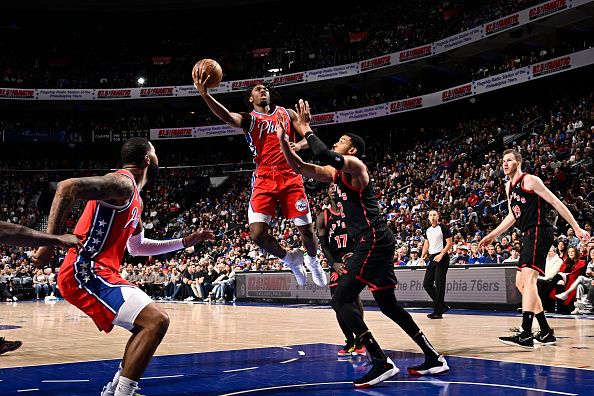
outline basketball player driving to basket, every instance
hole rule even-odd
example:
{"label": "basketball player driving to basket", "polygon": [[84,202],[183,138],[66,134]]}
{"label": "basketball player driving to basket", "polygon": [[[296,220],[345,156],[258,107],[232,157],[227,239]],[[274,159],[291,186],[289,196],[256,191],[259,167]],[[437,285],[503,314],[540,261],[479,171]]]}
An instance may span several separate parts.
{"label": "basketball player driving to basket", "polygon": [[[315,234],[311,213],[304,187],[302,176],[291,169],[281,151],[276,132],[276,120],[278,114],[282,114],[292,121],[298,118],[294,110],[271,104],[270,88],[264,84],[258,84],[247,90],[247,99],[253,110],[249,113],[243,112],[239,113],[231,112],[209,94],[207,86],[210,76],[202,69],[193,69],[192,76],[196,88],[212,112],[223,121],[234,128],[241,128],[257,166],[252,178],[252,194],[248,209],[248,219],[251,237],[259,247],[282,260],[293,272],[299,285],[303,286],[306,282],[306,276],[303,264],[311,271],[314,283],[319,286],[327,285],[327,277],[317,258],[317,238]],[[301,249],[285,250],[273,236],[268,233],[270,223],[274,215],[279,202],[284,216],[292,220],[299,231],[307,252],[305,260]],[[295,134],[289,122],[286,131],[287,136],[294,144]],[[296,150],[304,148],[308,143],[304,140],[292,146]]]}

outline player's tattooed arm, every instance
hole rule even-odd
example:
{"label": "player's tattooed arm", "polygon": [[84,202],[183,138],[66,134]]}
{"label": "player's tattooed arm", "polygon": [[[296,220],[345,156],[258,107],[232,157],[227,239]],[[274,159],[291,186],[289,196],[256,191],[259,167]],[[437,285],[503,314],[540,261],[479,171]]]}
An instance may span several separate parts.
{"label": "player's tattooed arm", "polygon": [[109,201],[115,205],[122,205],[131,197],[134,192],[134,186],[132,181],[128,177],[115,173],[111,173],[103,176],[76,178],[67,179],[59,183],[57,189],[50,211],[47,233],[57,234],[61,233],[62,227],[70,211],[77,200],[96,200]]}

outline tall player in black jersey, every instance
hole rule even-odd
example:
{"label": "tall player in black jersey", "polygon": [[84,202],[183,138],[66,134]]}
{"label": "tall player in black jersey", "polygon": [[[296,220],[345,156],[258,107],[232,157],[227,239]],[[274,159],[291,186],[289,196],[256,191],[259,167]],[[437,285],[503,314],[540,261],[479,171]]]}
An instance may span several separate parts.
{"label": "tall player in black jersey", "polygon": [[[522,325],[522,331],[514,336],[499,338],[502,343],[510,345],[516,345],[527,348],[534,348],[534,342],[551,345],[556,343],[556,338],[546,319],[541,301],[537,291],[537,277],[544,274],[545,262],[548,251],[553,242],[553,233],[551,224],[547,221],[546,216],[550,203],[575,231],[576,236],[586,242],[589,237],[588,233],[579,227],[572,214],[562,202],[545,186],[540,178],[522,172],[521,168],[522,158],[519,152],[510,148],[503,152],[503,166],[504,174],[510,179],[506,184],[506,192],[508,196],[508,214],[500,224],[480,241],[479,247],[484,247],[490,244],[494,239],[513,225],[516,222],[523,234],[522,249],[518,263],[518,270],[521,271],[517,286],[522,295],[523,320]],[[532,331],[532,325],[535,315],[541,330],[533,336]]]}
{"label": "tall player in black jersey", "polygon": [[[330,278],[329,285],[331,296],[335,293],[338,284],[338,280],[346,271],[346,263],[352,256],[354,242],[349,238],[343,214],[336,202],[336,186],[333,182],[329,187],[328,192],[328,203],[329,207],[323,209],[316,219],[316,226],[318,238],[321,247],[330,267]],[[365,347],[355,340],[356,335],[352,332],[344,321],[337,313],[337,320],[340,328],[345,336],[345,345],[338,351],[337,356],[349,356],[366,355]],[[363,317],[363,306],[360,298],[358,297],[355,302],[355,306],[360,312]]]}
{"label": "tall player in black jersey", "polygon": [[348,261],[345,274],[339,277],[338,284],[332,299],[333,308],[367,350],[372,358],[373,366],[367,374],[353,382],[359,388],[372,386],[391,377],[399,372],[392,360],[388,358],[379,346],[369,330],[354,302],[364,288],[368,285],[382,313],[399,325],[419,346],[425,354],[425,362],[417,366],[407,368],[409,373],[420,375],[445,373],[449,370],[445,358],[435,350],[409,314],[398,304],[394,292],[394,288],[397,282],[394,272],[393,259],[395,248],[395,238],[379,208],[367,168],[359,158],[364,154],[365,142],[360,136],[350,133],[342,136],[338,142],[334,144],[332,151],[318,138],[312,132],[309,124],[311,117],[308,103],[300,100],[297,109],[298,114],[297,121],[293,120],[293,125],[298,133],[305,137],[314,156],[323,166],[304,162],[290,147],[288,142],[282,137],[288,121],[281,118],[277,119],[277,131],[282,150],[289,164],[294,171],[323,182],[335,182],[337,204],[341,205],[349,237],[354,241],[353,257]]}

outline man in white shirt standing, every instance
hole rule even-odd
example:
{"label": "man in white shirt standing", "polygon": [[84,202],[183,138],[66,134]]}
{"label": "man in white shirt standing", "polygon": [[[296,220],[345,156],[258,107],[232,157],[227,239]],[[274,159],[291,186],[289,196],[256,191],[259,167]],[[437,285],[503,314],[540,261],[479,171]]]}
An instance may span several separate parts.
{"label": "man in white shirt standing", "polygon": [[449,266],[450,259],[449,252],[453,244],[451,231],[448,226],[439,222],[439,213],[435,210],[430,210],[429,215],[430,226],[426,231],[425,240],[421,257],[424,260],[428,261],[427,269],[425,275],[423,285],[428,294],[435,303],[434,308],[434,312],[427,315],[429,319],[441,319],[443,314],[450,308],[444,303],[446,284],[446,276]]}

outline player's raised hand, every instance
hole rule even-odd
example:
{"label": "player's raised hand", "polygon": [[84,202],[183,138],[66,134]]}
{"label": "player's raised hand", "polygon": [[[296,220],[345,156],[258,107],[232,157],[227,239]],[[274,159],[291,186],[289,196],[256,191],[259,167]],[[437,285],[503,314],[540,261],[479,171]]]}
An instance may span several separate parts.
{"label": "player's raised hand", "polygon": [[298,103],[295,107],[297,114],[297,119],[293,121],[293,126],[298,133],[302,136],[304,136],[306,132],[311,131],[310,123],[311,121],[311,114],[310,110],[309,103],[300,99]]}
{"label": "player's raised hand", "polygon": [[204,95],[208,93],[207,82],[210,77],[210,75],[206,73],[206,70],[203,70],[202,67],[194,67],[192,70],[192,76],[194,83],[195,88],[197,89],[200,95]]}
{"label": "player's raised hand", "polygon": [[288,129],[289,125],[289,121],[287,117],[283,116],[281,112],[278,112],[276,119],[276,133],[279,140],[280,141],[284,140],[288,142],[289,138],[289,136],[285,133]]}
{"label": "player's raised hand", "polygon": [[206,230],[200,229],[183,238],[183,243],[185,247],[193,246],[204,240],[214,240],[216,235],[210,230]]}

